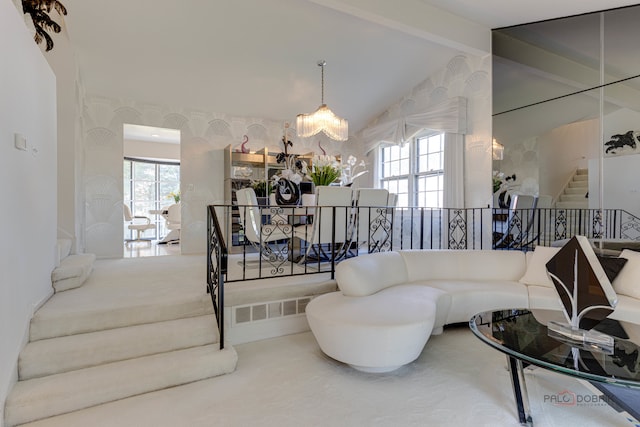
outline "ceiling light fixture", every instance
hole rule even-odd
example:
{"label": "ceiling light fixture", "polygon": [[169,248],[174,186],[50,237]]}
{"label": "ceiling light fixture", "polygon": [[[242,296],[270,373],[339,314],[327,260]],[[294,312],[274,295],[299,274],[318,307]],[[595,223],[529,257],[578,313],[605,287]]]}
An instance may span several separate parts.
{"label": "ceiling light fixture", "polygon": [[322,60],[317,63],[321,68],[321,91],[322,95],[320,107],[314,113],[308,114],[299,114],[296,121],[297,135],[300,137],[310,137],[315,135],[322,131],[326,135],[330,138],[339,141],[346,141],[348,138],[348,121],[335,115],[327,106],[324,102],[324,68],[326,61]]}

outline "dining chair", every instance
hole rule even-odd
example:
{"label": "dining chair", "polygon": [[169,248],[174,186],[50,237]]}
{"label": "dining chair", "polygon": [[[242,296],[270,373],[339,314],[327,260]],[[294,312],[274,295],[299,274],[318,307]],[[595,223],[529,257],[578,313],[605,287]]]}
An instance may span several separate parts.
{"label": "dining chair", "polygon": [[169,230],[169,234],[163,239],[166,243],[171,244],[180,242],[181,223],[181,203],[175,203],[168,207],[166,216],[163,215],[165,219],[166,224],[166,228]]}
{"label": "dining chair", "polygon": [[136,238],[127,240],[127,242],[139,241],[143,241],[142,234],[147,230],[155,228],[155,224],[151,223],[151,221],[149,217],[137,215],[133,215],[128,205],[123,203],[123,208],[124,220],[128,223],[127,226],[128,229],[136,232]]}
{"label": "dining chair", "polygon": [[316,261],[337,259],[345,255],[350,243],[349,239],[353,224],[353,191],[350,187],[327,186],[317,186],[316,191],[316,205],[314,209],[313,223],[295,227],[293,233],[294,237],[306,243],[306,247],[299,263],[307,262],[312,252]]}
{"label": "dining chair", "polygon": [[388,218],[388,205],[389,193],[387,189],[365,188],[357,189],[355,202],[356,210],[356,218],[352,233],[352,242],[356,242],[358,249],[366,245],[368,253],[380,251],[380,244],[387,239],[391,231],[391,224]]}
{"label": "dining chair", "polygon": [[506,221],[494,221],[493,231],[494,235],[494,249],[505,249],[516,248],[526,246],[531,243],[532,231],[536,215],[537,197],[529,195],[514,195],[511,199],[508,215]]}
{"label": "dining chair", "polygon": [[288,242],[292,235],[292,226],[285,222],[263,224],[262,217],[262,213],[257,201],[257,197],[253,188],[245,188],[236,191],[236,197],[240,214],[240,223],[244,231],[244,235],[247,240],[260,254],[259,262],[265,261],[271,265],[276,271],[280,271],[284,263],[288,261]]}

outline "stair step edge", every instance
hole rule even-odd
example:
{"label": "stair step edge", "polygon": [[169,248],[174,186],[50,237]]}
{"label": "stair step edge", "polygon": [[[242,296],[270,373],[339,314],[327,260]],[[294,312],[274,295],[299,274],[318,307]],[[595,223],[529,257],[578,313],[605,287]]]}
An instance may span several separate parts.
{"label": "stair step edge", "polygon": [[200,316],[132,326],[48,339],[28,343],[20,354],[18,363],[19,379],[23,380],[66,372],[118,361],[131,359],[154,354],[205,345],[219,342],[219,335],[214,315]]}
{"label": "stair step edge", "polygon": [[586,194],[586,191],[589,189],[586,187],[567,187],[564,192],[566,194]]}
{"label": "stair step edge", "polygon": [[229,345],[224,350],[220,350],[218,344],[209,345],[122,361],[45,377],[17,382],[7,399],[5,407],[5,422],[8,427],[54,416],[125,398],[184,384],[232,372],[234,371],[237,363],[237,352]]}
{"label": "stair step edge", "polygon": [[71,314],[57,315],[48,314],[42,315],[38,311],[31,320],[29,337],[31,341],[98,331],[171,320],[187,317],[192,317],[214,313],[209,296],[205,294],[202,298],[182,301],[164,305],[153,304],[134,306],[112,309],[101,309],[93,311],[84,311]]}

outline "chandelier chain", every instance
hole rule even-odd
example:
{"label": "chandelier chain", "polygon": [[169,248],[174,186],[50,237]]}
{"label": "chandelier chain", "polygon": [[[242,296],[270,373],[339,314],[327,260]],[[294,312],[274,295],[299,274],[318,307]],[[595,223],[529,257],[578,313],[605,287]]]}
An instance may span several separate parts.
{"label": "chandelier chain", "polygon": [[325,104],[324,103],[324,67],[326,64],[327,63],[323,60],[318,63],[318,64],[321,68],[321,105]]}

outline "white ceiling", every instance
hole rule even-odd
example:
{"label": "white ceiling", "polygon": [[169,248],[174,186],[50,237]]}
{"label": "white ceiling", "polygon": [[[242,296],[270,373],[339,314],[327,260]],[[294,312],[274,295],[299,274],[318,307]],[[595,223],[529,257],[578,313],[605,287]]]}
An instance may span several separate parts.
{"label": "white ceiling", "polygon": [[[534,3],[509,0],[396,0],[391,4],[383,0],[165,0],[154,2],[123,0],[62,0],[68,10],[66,23],[87,93],[144,102],[245,116],[292,121],[298,113],[314,111],[321,103],[319,59],[326,59],[324,100],[335,113],[349,120],[352,135],[435,71],[443,67],[461,47],[416,30],[422,24],[435,29],[438,25],[435,6],[443,13],[453,13],[486,29],[633,4],[622,0],[538,0]],[[438,31],[455,31],[459,29],[445,28]]]}

